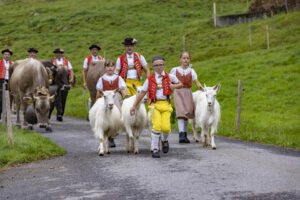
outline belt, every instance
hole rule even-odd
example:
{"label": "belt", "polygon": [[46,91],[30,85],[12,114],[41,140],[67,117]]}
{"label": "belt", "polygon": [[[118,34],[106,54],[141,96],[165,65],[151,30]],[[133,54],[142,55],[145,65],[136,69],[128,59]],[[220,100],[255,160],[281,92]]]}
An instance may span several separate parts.
{"label": "belt", "polygon": [[133,70],[134,69],[135,71],[135,66],[128,66],[128,70]]}

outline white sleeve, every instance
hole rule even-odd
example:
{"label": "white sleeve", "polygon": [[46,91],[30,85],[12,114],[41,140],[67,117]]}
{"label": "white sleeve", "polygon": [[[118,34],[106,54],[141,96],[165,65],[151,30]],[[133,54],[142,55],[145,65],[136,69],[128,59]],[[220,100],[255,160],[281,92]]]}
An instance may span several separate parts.
{"label": "white sleeve", "polygon": [[176,76],[176,68],[172,68],[172,71],[171,69],[170,74],[171,74],[175,76]]}
{"label": "white sleeve", "polygon": [[83,64],[83,68],[86,69],[88,68],[87,62],[88,60],[86,57]]}
{"label": "white sleeve", "polygon": [[195,73],[194,69],[191,69],[192,75],[192,80],[194,81],[198,79],[197,76],[196,71]]}
{"label": "white sleeve", "polygon": [[148,92],[148,88],[149,82],[148,84],[148,80],[147,78],[143,85],[142,90],[143,91]]}
{"label": "white sleeve", "polygon": [[116,69],[119,70],[121,69],[120,57],[119,59],[118,57],[116,64]]}
{"label": "white sleeve", "polygon": [[71,70],[72,70],[72,66],[70,62],[68,60],[68,69]]}
{"label": "white sleeve", "polygon": [[171,74],[169,74],[171,82],[176,84],[176,83],[180,82],[179,81],[175,75]]}
{"label": "white sleeve", "polygon": [[147,63],[144,57],[144,56],[141,55],[140,58],[141,64],[143,67],[147,65]]}
{"label": "white sleeve", "polygon": [[96,87],[97,91],[103,91],[103,89],[102,78],[99,78],[97,82]]}
{"label": "white sleeve", "polygon": [[119,89],[122,89],[120,90],[125,89],[127,88],[127,87],[125,82],[121,76],[119,76],[119,80],[118,85]]}

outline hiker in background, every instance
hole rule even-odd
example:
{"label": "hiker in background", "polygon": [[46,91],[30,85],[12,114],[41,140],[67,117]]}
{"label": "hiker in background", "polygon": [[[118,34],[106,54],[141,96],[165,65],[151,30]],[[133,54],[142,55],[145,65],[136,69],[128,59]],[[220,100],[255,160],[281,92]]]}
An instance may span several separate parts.
{"label": "hiker in background", "polygon": [[38,50],[35,48],[29,48],[27,52],[29,53],[29,58],[37,59],[36,58],[36,54],[37,56]]}

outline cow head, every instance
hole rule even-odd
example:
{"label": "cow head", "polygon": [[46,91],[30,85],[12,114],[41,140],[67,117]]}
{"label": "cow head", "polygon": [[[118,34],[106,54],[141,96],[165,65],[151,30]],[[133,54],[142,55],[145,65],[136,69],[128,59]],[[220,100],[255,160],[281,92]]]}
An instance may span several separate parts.
{"label": "cow head", "polygon": [[205,83],[204,85],[204,89],[202,86],[200,89],[203,93],[204,92],[206,97],[207,103],[208,106],[211,107],[213,106],[216,98],[217,93],[219,92],[221,86],[222,85],[218,84],[212,87],[206,87]]}
{"label": "cow head", "polygon": [[40,88],[41,87],[37,87],[33,95],[33,99],[32,97],[23,97],[23,100],[28,104],[32,104],[34,108],[38,123],[38,125],[40,128],[44,128],[48,126],[49,122],[48,121],[49,112],[50,108],[50,103],[54,101],[54,95],[52,96],[50,96],[48,89],[44,87]]}
{"label": "cow head", "polygon": [[58,65],[57,67],[55,79],[55,82],[61,90],[68,90],[70,89],[69,76],[69,72],[66,66],[64,65]]}
{"label": "cow head", "polygon": [[103,92],[103,96],[106,108],[107,109],[112,110],[114,105],[114,98],[117,91],[118,93],[118,90],[113,90],[109,91],[105,91]]}

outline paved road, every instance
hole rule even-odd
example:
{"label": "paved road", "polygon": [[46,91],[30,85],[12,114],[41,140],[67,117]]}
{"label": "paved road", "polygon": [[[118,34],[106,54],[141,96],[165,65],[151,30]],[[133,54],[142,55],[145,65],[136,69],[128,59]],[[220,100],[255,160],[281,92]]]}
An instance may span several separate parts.
{"label": "paved road", "polygon": [[97,154],[98,141],[94,139],[88,123],[83,120],[71,118],[65,118],[63,123],[52,121],[54,133],[40,133],[51,139],[69,152],[66,156],[32,163],[0,172],[0,199],[66,199],[70,200],[85,199],[103,199],[107,200],[120,199],[165,199],[180,200],[193,199],[214,200],[238,199],[247,200],[258,199],[277,200],[300,199],[300,152],[256,144],[227,139],[218,137],[216,140],[217,150],[204,149],[199,143],[185,144],[178,144],[178,134],[172,133],[170,140],[170,153],[162,155],[160,159],[153,159],[149,151],[150,139],[146,130],[140,140],[140,155],[126,154],[125,149],[125,136],[121,135],[116,140],[117,148],[113,149],[111,154],[100,158]]}

